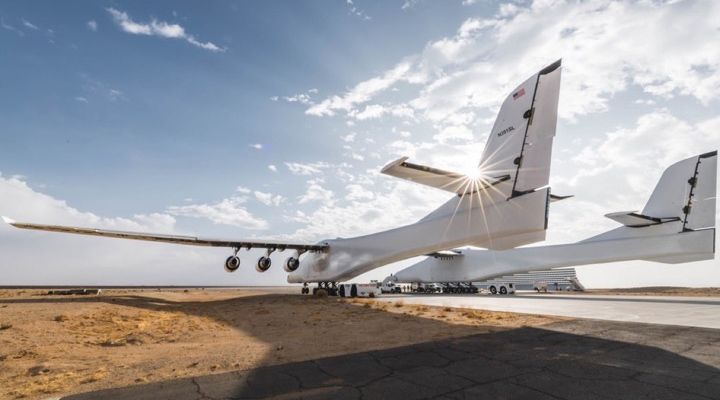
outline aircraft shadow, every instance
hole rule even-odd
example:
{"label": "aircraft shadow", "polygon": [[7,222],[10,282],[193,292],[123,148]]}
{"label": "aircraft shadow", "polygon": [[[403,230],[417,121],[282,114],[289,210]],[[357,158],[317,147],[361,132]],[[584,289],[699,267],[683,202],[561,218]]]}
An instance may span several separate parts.
{"label": "aircraft shadow", "polygon": [[[314,306],[318,301],[327,303],[337,314],[360,320],[381,319],[390,335],[416,335],[424,329],[463,329],[456,338],[429,341],[413,345],[328,357],[318,354],[312,360],[279,364],[268,354],[260,364],[278,364],[253,369],[179,379],[68,396],[67,399],[122,399],[271,398],[284,399],[365,398],[429,398],[460,399],[468,398],[589,399],[655,398],[715,399],[720,392],[720,330],[588,320],[561,321],[540,328],[492,329],[485,327],[462,327],[441,321],[414,316],[397,314],[340,302],[285,295],[261,295],[206,302],[176,302],[142,295],[57,299],[0,299],[0,303],[106,302],[150,310],[172,310],[208,317],[244,331],[261,340],[268,340],[268,330],[265,319],[272,320],[272,307]],[[317,339],[331,344],[343,341],[343,322],[335,320],[317,334]],[[314,329],[299,321],[285,321],[281,329]],[[228,318],[229,312],[247,308],[247,318]],[[256,315],[249,312],[259,305],[269,310],[269,314]],[[362,332],[370,337],[383,332]],[[398,318],[415,325],[400,324]],[[352,329],[363,329],[363,324],[359,324]]]}

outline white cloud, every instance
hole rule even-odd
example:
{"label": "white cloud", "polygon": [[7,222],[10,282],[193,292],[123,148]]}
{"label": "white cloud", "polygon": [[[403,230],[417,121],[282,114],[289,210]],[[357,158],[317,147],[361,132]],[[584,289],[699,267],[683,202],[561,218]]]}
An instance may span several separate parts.
{"label": "white cloud", "polygon": [[212,204],[195,204],[180,206],[172,206],[167,208],[166,212],[175,216],[181,216],[195,218],[202,218],[207,219],[216,224],[228,225],[255,230],[262,230],[268,228],[268,223],[263,219],[255,216],[241,205],[246,202],[246,198],[242,197],[231,197]]}
{"label": "white cloud", "polygon": [[269,166],[268,164],[268,169],[272,171],[272,172],[276,172],[278,171],[276,166],[272,164],[270,164]]}
{"label": "white cloud", "polygon": [[322,181],[314,179],[307,181],[307,185],[306,192],[302,195],[298,197],[298,203],[301,204],[317,201],[321,202],[323,204],[334,204],[334,194],[332,191],[321,186]]}
{"label": "white cloud", "polygon": [[351,201],[366,200],[370,200],[374,198],[373,192],[367,189],[360,185],[356,184],[351,184],[346,186],[347,195],[345,195],[345,199]]}
{"label": "white cloud", "polygon": [[263,145],[259,143],[254,143],[256,144],[250,144],[249,147],[259,150],[263,149]]}
{"label": "white cloud", "polygon": [[92,20],[88,21],[87,24],[86,24],[88,28],[89,29],[94,32],[98,30],[98,25],[96,21],[95,20]]}
{"label": "white cloud", "polygon": [[341,140],[342,140],[349,143],[354,142],[357,134],[354,132],[352,132],[344,136],[341,136]]}
{"label": "white cloud", "polygon": [[401,62],[392,69],[388,71],[381,76],[364,81],[358,84],[342,96],[333,96],[317,104],[310,107],[306,110],[306,114],[317,116],[333,116],[337,110],[349,111],[357,104],[361,104],[370,100],[375,95],[389,88],[394,84],[404,78],[411,66],[410,62]]}
{"label": "white cloud", "polygon": [[21,21],[24,27],[34,30],[38,30],[39,28],[39,27],[32,23],[24,19],[21,20]]}
{"label": "white cloud", "polygon": [[77,96],[73,99],[79,102],[85,103],[89,103],[88,102],[87,98],[81,96]]}
{"label": "white cloud", "polygon": [[364,10],[361,9],[355,5],[353,0],[346,0],[346,3],[348,7],[349,11],[350,14],[360,18],[360,19],[365,20],[371,20],[372,18],[366,14]]}
{"label": "white cloud", "polygon": [[252,190],[246,187],[241,186],[237,186],[235,190],[236,192],[244,194],[248,194],[252,192]]}
{"label": "white cloud", "polygon": [[[495,113],[501,101],[516,84],[540,68],[561,57],[564,65],[560,112],[562,118],[573,122],[583,115],[608,111],[608,101],[616,94],[636,85],[652,96],[667,98],[677,96],[691,96],[706,105],[720,96],[720,51],[715,44],[720,42],[720,33],[716,23],[720,10],[720,2],[705,0],[674,2],[650,1],[629,2],[598,0],[580,3],[559,1],[538,1],[528,4],[501,5],[495,18],[468,18],[458,29],[455,35],[428,43],[422,52],[405,57],[392,68],[376,77],[361,82],[344,94],[330,96],[306,109],[307,115],[332,116],[340,112],[350,117],[377,118],[393,107],[409,107],[415,117],[431,122],[439,130],[458,124],[445,122],[457,115],[472,112],[477,119]],[[401,81],[411,85],[405,92],[417,92],[410,101],[366,105]]]}
{"label": "white cloud", "polygon": [[12,25],[9,24],[5,22],[4,18],[0,18],[0,25],[2,28],[15,33],[22,38],[26,34],[21,30],[16,28]]}
{"label": "white cloud", "polygon": [[330,167],[330,164],[323,162],[307,163],[285,162],[285,164],[290,171],[292,173],[296,175],[306,175],[321,174],[323,169]]}
{"label": "white cloud", "polygon": [[259,191],[254,191],[254,195],[257,200],[262,203],[268,206],[278,206],[285,200],[283,196],[279,195],[273,195],[272,193],[268,193]]}
{"label": "white cloud", "polygon": [[194,35],[188,34],[182,26],[178,24],[170,24],[166,22],[153,19],[150,23],[139,23],[132,20],[126,12],[111,8],[105,9],[110,13],[113,19],[123,31],[131,34],[153,36],[157,36],[166,38],[181,39],[195,46],[214,52],[224,52],[225,48],[220,47],[211,42],[202,42],[196,39]]}

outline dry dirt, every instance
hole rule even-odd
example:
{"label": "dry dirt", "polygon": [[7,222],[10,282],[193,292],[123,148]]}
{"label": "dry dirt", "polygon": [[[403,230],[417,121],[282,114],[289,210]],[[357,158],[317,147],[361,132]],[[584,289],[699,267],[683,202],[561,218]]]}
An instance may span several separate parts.
{"label": "dry dirt", "polygon": [[525,326],[536,326],[558,321],[562,318],[518,314],[375,302],[368,299],[315,298],[304,296],[234,289],[230,290],[191,290],[187,291],[125,290],[104,291],[100,296],[44,296],[41,291],[0,290],[0,398],[40,398],[189,376],[194,376],[377,349]]}

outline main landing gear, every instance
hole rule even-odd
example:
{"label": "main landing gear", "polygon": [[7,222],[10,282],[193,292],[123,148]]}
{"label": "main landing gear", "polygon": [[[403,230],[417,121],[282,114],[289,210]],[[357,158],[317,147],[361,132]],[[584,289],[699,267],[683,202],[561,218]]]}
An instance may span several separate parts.
{"label": "main landing gear", "polygon": [[[337,282],[318,282],[316,287],[312,288],[312,294],[315,296],[338,296],[338,289]],[[310,294],[310,288],[308,287],[308,283],[304,283],[301,290],[301,294]]]}

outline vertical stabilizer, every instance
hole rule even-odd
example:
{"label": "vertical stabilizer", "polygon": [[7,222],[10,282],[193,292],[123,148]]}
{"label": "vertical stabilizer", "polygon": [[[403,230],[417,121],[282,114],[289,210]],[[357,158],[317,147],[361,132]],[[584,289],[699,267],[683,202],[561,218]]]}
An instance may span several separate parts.
{"label": "vertical stabilizer", "polygon": [[508,190],[507,197],[517,196],[547,185],[549,180],[552,145],[556,130],[561,71],[561,59],[540,71],[517,87],[504,101],[489,137],[480,162],[480,170],[488,177],[510,176],[512,184],[507,186]]}
{"label": "vertical stabilizer", "polygon": [[717,151],[692,157],[674,164],[665,170],[643,210],[642,215],[658,218],[679,217],[682,222],[682,230],[694,230],[715,227],[717,156]]}

